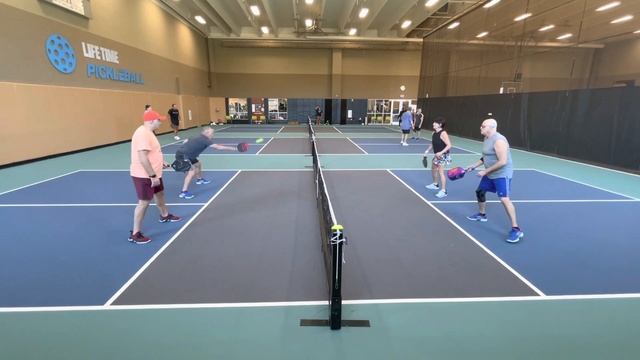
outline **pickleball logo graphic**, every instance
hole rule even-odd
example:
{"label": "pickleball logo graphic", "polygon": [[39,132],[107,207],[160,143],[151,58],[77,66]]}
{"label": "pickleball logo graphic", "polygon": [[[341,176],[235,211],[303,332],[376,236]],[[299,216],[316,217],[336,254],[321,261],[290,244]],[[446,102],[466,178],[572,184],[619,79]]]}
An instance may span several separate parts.
{"label": "pickleball logo graphic", "polygon": [[47,56],[52,66],[61,73],[70,74],[75,70],[77,63],[75,53],[73,48],[67,39],[58,33],[52,35],[47,39],[45,48]]}

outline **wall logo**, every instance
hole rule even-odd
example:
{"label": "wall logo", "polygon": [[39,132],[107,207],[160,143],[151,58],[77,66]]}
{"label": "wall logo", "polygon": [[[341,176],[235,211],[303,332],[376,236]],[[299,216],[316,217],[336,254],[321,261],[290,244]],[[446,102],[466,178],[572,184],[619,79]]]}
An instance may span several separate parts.
{"label": "wall logo", "polygon": [[69,74],[73,72],[77,65],[77,61],[74,50],[68,40],[60,34],[58,33],[50,36],[47,40],[45,46],[47,56],[52,66],[61,73]]}

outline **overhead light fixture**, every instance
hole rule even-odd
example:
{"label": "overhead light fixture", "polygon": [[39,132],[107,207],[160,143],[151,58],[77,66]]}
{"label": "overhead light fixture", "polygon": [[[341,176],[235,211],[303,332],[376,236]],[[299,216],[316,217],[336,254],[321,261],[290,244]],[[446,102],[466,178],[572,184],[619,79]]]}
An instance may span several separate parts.
{"label": "overhead light fixture", "polygon": [[305,19],[305,25],[307,28],[311,28],[313,25],[313,20],[309,18],[307,19]]}
{"label": "overhead light fixture", "polygon": [[482,38],[489,34],[489,32],[485,31],[483,32],[482,32],[475,36],[478,38]]}
{"label": "overhead light fixture", "polygon": [[431,7],[435,6],[438,2],[440,0],[427,0],[425,4],[426,7]]}
{"label": "overhead light fixture", "polygon": [[640,34],[640,30],[636,30],[635,32],[634,30],[634,34]]}
{"label": "overhead light fixture", "polygon": [[201,16],[199,15],[197,15],[194,17],[197,22],[203,25],[207,24],[206,23],[206,20]]}
{"label": "overhead light fixture", "polygon": [[494,6],[500,2],[500,0],[492,0],[490,1],[483,6],[483,8],[489,8]]}
{"label": "overhead light fixture", "polygon": [[359,13],[359,18],[364,18],[368,15],[369,9],[367,8],[361,8],[360,12]]}
{"label": "overhead light fixture", "polygon": [[254,5],[250,6],[250,8],[251,11],[254,16],[260,16],[260,9],[257,5]]}
{"label": "overhead light fixture", "polygon": [[262,25],[261,30],[263,34],[268,34],[269,32],[269,27],[265,26],[263,26]]}
{"label": "overhead light fixture", "polygon": [[556,27],[554,26],[556,25],[551,24],[549,25],[544,26],[537,30],[542,32],[550,30]]}
{"label": "overhead light fixture", "polygon": [[526,19],[532,16],[532,14],[530,13],[526,13],[514,18],[514,21],[521,21]]}
{"label": "overhead light fixture", "polygon": [[351,28],[349,31],[349,35],[353,35],[352,36],[356,34],[357,32],[357,28]]}
{"label": "overhead light fixture", "polygon": [[305,0],[305,2],[308,6],[309,5],[313,4],[314,0]]}
{"label": "overhead light fixture", "polygon": [[452,23],[446,28],[450,29],[454,29],[457,28],[460,24],[461,23],[457,21]]}
{"label": "overhead light fixture", "polygon": [[599,7],[595,10],[599,12],[604,11],[611,9],[620,5],[622,3],[619,1],[615,1],[610,3],[609,3]]}
{"label": "overhead light fixture", "polygon": [[410,20],[406,20],[401,24],[401,28],[404,29],[408,28],[411,25],[412,21]]}
{"label": "overhead light fixture", "polygon": [[628,21],[633,19],[635,17],[632,15],[626,15],[624,16],[611,21],[610,23],[613,24],[615,24]]}
{"label": "overhead light fixture", "polygon": [[561,40],[569,38],[573,36],[574,35],[570,33],[566,33],[566,34],[561,35],[556,38],[557,40]]}

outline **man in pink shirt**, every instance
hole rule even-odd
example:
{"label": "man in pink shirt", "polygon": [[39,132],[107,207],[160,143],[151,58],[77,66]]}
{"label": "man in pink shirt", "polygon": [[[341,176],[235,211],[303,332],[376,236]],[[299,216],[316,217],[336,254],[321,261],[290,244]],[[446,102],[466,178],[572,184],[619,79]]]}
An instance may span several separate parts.
{"label": "man in pink shirt", "polygon": [[130,234],[129,241],[138,244],[145,244],[152,240],[141,232],[141,225],[150,202],[155,197],[156,203],[160,211],[160,223],[181,221],[180,217],[170,214],[166,206],[162,176],[163,168],[169,166],[164,161],[160,144],[153,131],[159,128],[164,117],[149,108],[143,115],[144,123],[133,133],[131,144],[131,161],[130,172],[137,195],[139,200],[134,212],[133,229]]}

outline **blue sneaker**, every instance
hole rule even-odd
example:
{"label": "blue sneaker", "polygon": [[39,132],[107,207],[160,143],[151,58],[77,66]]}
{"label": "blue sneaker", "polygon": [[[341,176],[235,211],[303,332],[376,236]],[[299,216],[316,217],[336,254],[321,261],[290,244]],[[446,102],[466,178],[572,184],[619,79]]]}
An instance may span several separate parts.
{"label": "blue sneaker", "polygon": [[194,198],[196,196],[187,191],[183,191],[179,194],[179,198],[190,199]]}
{"label": "blue sneaker", "polygon": [[524,234],[521,230],[515,229],[512,228],[507,239],[505,240],[509,243],[516,243],[520,241],[524,236]]}
{"label": "blue sneaker", "polygon": [[198,185],[208,184],[212,181],[202,178],[198,179],[197,179],[195,183]]}
{"label": "blue sneaker", "polygon": [[476,213],[476,214],[469,216],[467,216],[467,219],[474,221],[487,222],[488,220],[486,214]]}

